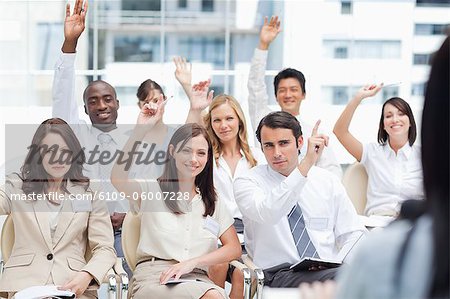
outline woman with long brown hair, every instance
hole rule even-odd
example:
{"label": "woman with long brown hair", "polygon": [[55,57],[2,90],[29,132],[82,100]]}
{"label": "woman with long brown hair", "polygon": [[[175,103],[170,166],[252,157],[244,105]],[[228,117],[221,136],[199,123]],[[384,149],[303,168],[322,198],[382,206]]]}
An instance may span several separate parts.
{"label": "woman with long brown hair", "polygon": [[[178,129],[173,135],[168,146],[169,161],[165,164],[163,174],[156,180],[136,180],[128,178],[128,172],[123,164],[116,164],[113,169],[111,179],[115,187],[129,198],[132,212],[140,215],[141,219],[140,241],[137,251],[137,264],[131,285],[131,293],[134,298],[226,298],[224,290],[216,285],[208,278],[207,271],[209,266],[230,261],[240,257],[241,251],[232,220],[223,202],[217,199],[213,184],[213,170],[212,147],[205,129],[196,124],[186,124]],[[135,128],[123,151],[129,153],[135,142],[142,140],[146,133],[162,116],[162,100],[158,100],[156,108],[147,104],[143,106]],[[171,281],[183,278],[190,280],[168,286]],[[219,238],[223,245],[219,250],[216,244]]]}
{"label": "woman with long brown hair", "polygon": [[389,98],[382,106],[378,132],[378,143],[363,144],[348,131],[354,113],[364,98],[375,96],[384,86],[380,85],[369,85],[362,87],[348,104],[334,126],[334,132],[339,141],[356,160],[364,165],[368,175],[367,203],[365,211],[366,215],[386,216],[392,219],[398,216],[402,202],[409,199],[424,199],[420,147],[415,143],[417,132],[414,116],[408,102],[398,97]]}
{"label": "woman with long brown hair", "polygon": [[[26,158],[20,172],[7,175],[5,186],[0,188],[0,214],[10,214],[14,223],[15,239],[11,255],[4,267],[0,282],[0,292],[6,292],[10,298],[16,292],[31,286],[55,285],[65,290],[69,290],[76,294],[77,298],[97,298],[96,289],[102,281],[107,272],[114,264],[116,257],[113,245],[113,233],[108,211],[104,202],[97,200],[89,187],[90,180],[83,175],[84,153],[77,138],[68,124],[59,118],[52,118],[45,121],[40,125],[35,133]],[[91,256],[90,260],[85,259],[86,254]],[[85,252],[89,247],[92,252]]]}

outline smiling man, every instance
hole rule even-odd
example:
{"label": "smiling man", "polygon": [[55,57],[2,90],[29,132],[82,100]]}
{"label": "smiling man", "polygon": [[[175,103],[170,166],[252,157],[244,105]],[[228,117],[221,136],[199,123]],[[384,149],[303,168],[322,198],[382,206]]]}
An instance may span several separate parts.
{"label": "smiling man", "polygon": [[93,126],[104,132],[108,132],[116,128],[116,120],[118,115],[119,103],[115,89],[108,83],[102,80],[98,80],[90,83],[86,88],[83,94],[85,113],[89,115],[91,121]]}
{"label": "smiling man", "polygon": [[[66,5],[66,14],[64,26],[64,41],[62,47],[62,52],[55,66],[55,70],[52,94],[53,95],[52,110],[53,117],[61,118],[71,125],[85,150],[89,161],[95,160],[94,153],[102,153],[113,155],[117,150],[121,150],[128,136],[118,130],[116,122],[118,115],[119,103],[115,89],[107,82],[100,80],[90,82],[83,93],[84,110],[93,125],[89,125],[79,117],[77,102],[75,98],[75,67],[76,49],[78,41],[85,28],[85,20],[88,7],[87,3],[82,0],[75,0],[72,15],[70,9],[70,4]],[[117,192],[111,183],[109,178],[114,161],[107,163],[96,162],[96,163],[87,164],[85,173],[91,180],[93,189],[100,191],[103,199],[121,198],[111,194]],[[115,241],[115,248],[119,257],[123,256],[121,245],[121,229],[124,218],[129,209],[128,200],[108,200],[107,203],[114,231]],[[127,272],[131,274],[128,267],[124,265]]]}
{"label": "smiling man", "polygon": [[300,124],[295,117],[286,112],[272,112],[262,119],[258,126],[256,134],[268,163],[254,167],[247,173],[236,179],[233,186],[236,202],[243,216],[245,240],[248,254],[258,266],[264,269],[265,284],[272,287],[297,287],[302,282],[322,281],[335,278],[337,268],[295,272],[288,268],[303,258],[317,258],[325,260],[340,261],[344,259],[366,230],[360,221],[352,204],[341,182],[327,170],[314,166],[328,143],[328,137],[317,133],[320,121],[316,124],[308,141],[307,153],[299,163],[298,152],[304,143]]}
{"label": "smiling man", "polygon": [[[250,119],[253,128],[256,128],[260,120],[271,111],[269,107],[269,98],[266,87],[265,80],[265,73],[269,46],[281,31],[281,22],[277,16],[271,18],[269,22],[266,16],[260,32],[258,47],[255,49],[250,68],[248,83],[249,98],[248,98]],[[297,118],[301,125],[305,135],[309,136],[312,131],[312,127],[303,120],[300,114],[301,103],[306,99],[306,81],[302,72],[292,68],[286,68],[278,73],[274,79],[274,87],[276,100],[282,110],[291,114]],[[327,147],[317,162],[316,166],[326,169],[335,174],[338,178],[342,178],[342,170],[331,148]],[[303,157],[306,152],[306,143],[300,150],[300,156]]]}

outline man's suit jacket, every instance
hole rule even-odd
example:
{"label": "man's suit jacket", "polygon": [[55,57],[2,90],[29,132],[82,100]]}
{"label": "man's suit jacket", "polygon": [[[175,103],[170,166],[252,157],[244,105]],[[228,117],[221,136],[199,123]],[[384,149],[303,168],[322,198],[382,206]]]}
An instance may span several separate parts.
{"label": "man's suit jacket", "polygon": [[[69,281],[80,271],[88,271],[94,278],[98,286],[115,262],[116,254],[113,246],[114,240],[109,214],[105,203],[94,199],[87,203],[79,204],[66,198],[63,202],[53,239],[51,235],[48,204],[43,200],[22,200],[25,196],[22,189],[22,180],[16,175],[11,175],[6,178],[5,186],[0,189],[0,214],[10,214],[13,220],[15,233],[15,241],[10,258],[4,266],[4,270],[0,280],[0,292],[15,292],[34,285],[44,285],[50,281],[57,285],[63,285]],[[81,186],[75,185],[69,181],[66,188],[71,194],[79,196],[93,197],[93,193]],[[85,256],[91,256],[87,262]],[[90,248],[90,252],[86,252],[86,248]]]}

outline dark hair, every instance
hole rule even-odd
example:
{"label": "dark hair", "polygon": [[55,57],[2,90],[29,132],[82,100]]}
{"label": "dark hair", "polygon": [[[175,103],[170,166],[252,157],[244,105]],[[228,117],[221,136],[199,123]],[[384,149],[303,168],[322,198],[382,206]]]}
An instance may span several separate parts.
{"label": "dark hair", "polygon": [[136,95],[139,101],[145,101],[149,93],[153,90],[157,90],[165,97],[163,90],[160,85],[156,82],[150,79],[148,79],[143,82],[142,82],[138,88]]}
{"label": "dark hair", "polygon": [[381,145],[386,145],[389,137],[388,134],[384,128],[384,109],[387,104],[391,104],[398,109],[403,113],[408,116],[410,123],[410,127],[408,133],[409,146],[413,145],[416,139],[417,135],[417,131],[415,119],[411,109],[408,103],[404,100],[398,97],[394,97],[387,100],[382,106],[381,115],[379,123],[378,138],[378,143]]}
{"label": "dark hair", "polygon": [[91,81],[85,89],[83,93],[83,100],[85,104],[86,102],[87,98],[87,92],[89,88],[93,86],[98,84],[102,84],[106,85],[112,89],[115,100],[117,100],[117,94],[115,88],[110,84],[105,81],[101,80],[93,80],[95,81]]}
{"label": "dark hair", "polygon": [[422,162],[425,192],[430,213],[433,220],[433,266],[434,272],[429,297],[438,298],[448,298],[450,293],[449,286],[449,208],[449,138],[449,103],[450,99],[449,90],[449,56],[449,37],[448,35],[442,46],[433,58],[431,71],[426,90],[422,119],[421,139],[422,143]]}
{"label": "dark hair", "polygon": [[272,112],[265,116],[260,122],[256,131],[257,140],[261,143],[261,131],[263,126],[273,129],[281,128],[282,129],[291,129],[294,136],[296,140],[302,135],[302,131],[301,126],[298,120],[294,116],[289,113],[282,111],[278,111],[276,112]]}
{"label": "dark hair", "polygon": [[302,89],[303,93],[306,93],[306,89],[305,85],[306,81],[304,76],[303,73],[295,69],[291,68],[286,68],[281,71],[275,76],[274,81],[274,86],[275,96],[277,96],[279,82],[283,79],[292,78],[296,79],[299,83]]}
{"label": "dark hair", "polygon": [[89,178],[85,177],[82,172],[83,165],[85,162],[85,155],[78,140],[70,126],[63,120],[59,118],[52,118],[46,120],[40,124],[34,135],[26,158],[21,170],[21,178],[23,182],[22,190],[28,195],[34,192],[38,194],[47,192],[49,177],[42,164],[41,148],[42,150],[41,141],[50,133],[54,133],[60,135],[64,140],[69,148],[71,155],[70,160],[71,166],[68,172],[65,174],[61,184],[61,189],[68,193],[67,186],[67,180],[70,179],[71,183],[78,185],[84,186],[86,191],[89,186]]}
{"label": "dark hair", "polygon": [[[204,216],[213,215],[215,210],[216,194],[213,183],[213,164],[214,162],[212,146],[205,128],[197,124],[191,123],[189,124],[185,124],[175,131],[169,143],[168,154],[170,145],[172,145],[176,151],[178,143],[180,145],[177,152],[181,151],[189,140],[191,140],[193,137],[202,136],[207,140],[208,146],[207,162],[201,173],[196,176],[195,181],[195,186],[198,187],[205,207],[205,211]],[[173,156],[169,154],[168,162],[165,165],[163,173],[158,179],[159,186],[163,192],[178,192],[179,188],[178,177],[177,173],[176,162]],[[167,200],[165,202],[169,209],[175,213],[182,213],[182,211],[178,205],[177,201]]]}

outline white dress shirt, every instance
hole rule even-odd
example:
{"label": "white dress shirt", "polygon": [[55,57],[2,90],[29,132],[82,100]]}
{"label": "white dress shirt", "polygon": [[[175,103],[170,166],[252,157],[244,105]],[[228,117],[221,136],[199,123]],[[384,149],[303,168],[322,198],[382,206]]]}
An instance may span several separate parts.
{"label": "white dress shirt", "polygon": [[[109,132],[103,132],[88,124],[83,120],[79,118],[77,103],[75,96],[75,68],[74,66],[76,54],[62,53],[56,63],[52,93],[53,97],[52,106],[52,113],[53,117],[58,117],[70,124],[80,142],[81,146],[85,148],[86,158],[88,163],[92,151],[97,147],[98,151],[108,150],[113,153],[117,150],[122,150],[128,138],[128,134],[129,129],[121,128],[117,128]],[[110,214],[116,212],[124,213],[129,211],[128,201],[124,198],[112,195],[112,193],[117,191],[110,181],[110,174],[113,164],[102,165],[99,162],[91,164],[87,163],[84,166],[84,174],[91,179],[91,188],[95,191],[104,193],[97,197],[106,200]],[[107,149],[102,147],[99,141],[99,135],[104,133],[109,134],[112,140]],[[100,154],[96,154],[95,160],[98,160]]]}
{"label": "white dress shirt", "polygon": [[[267,60],[268,51],[255,48],[254,55],[252,59],[247,87],[249,92],[248,100],[250,120],[255,131],[261,119],[269,113],[272,112],[268,106],[269,102],[269,98],[264,80]],[[316,166],[326,169],[336,175],[339,179],[342,178],[342,170],[331,147],[329,146],[324,149],[320,158],[316,163]],[[307,140],[311,135],[312,129],[313,127],[302,120],[299,114],[296,117],[300,123],[302,130],[304,141],[302,148],[300,150],[300,160],[306,154],[307,148]]]}
{"label": "white dress shirt", "polygon": [[411,146],[407,143],[395,154],[388,142],[385,146],[374,143],[364,144],[361,162],[364,165],[368,175],[368,180],[367,201],[365,213],[368,215],[382,215],[395,216],[399,213],[402,202],[409,199],[424,199],[423,180],[423,176],[421,162],[421,147],[416,145]]}
{"label": "white dress shirt", "polygon": [[298,203],[304,216],[306,229],[321,259],[330,260],[342,260],[366,230],[360,221],[353,206],[350,201],[343,186],[337,178],[329,172],[317,167],[311,167],[307,178],[302,176],[297,167],[288,177],[286,177],[271,169],[269,165],[262,165],[253,168],[245,175],[236,179],[234,183],[235,198],[243,217],[246,248],[250,256],[257,265],[265,269],[284,263],[297,263],[300,258],[291,233],[287,217],[294,205]]}
{"label": "white dress shirt", "polygon": [[[233,183],[236,178],[247,173],[251,167],[249,163],[246,159],[241,149],[242,158],[238,162],[233,176],[231,170],[226,161],[223,157],[223,155],[219,155],[218,164],[214,162],[213,174],[214,180],[214,186],[216,190],[217,196],[224,202],[233,218],[237,218],[242,219],[242,215],[236,203],[233,191]],[[266,164],[265,158],[262,152],[256,148],[251,148],[252,153],[254,157],[257,161],[259,165]]]}

